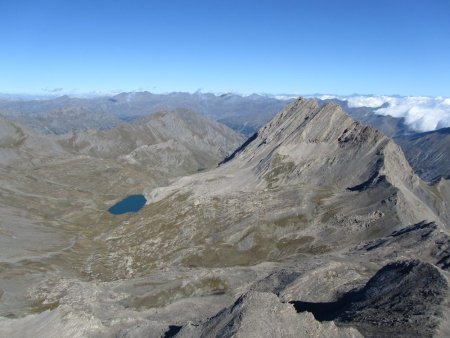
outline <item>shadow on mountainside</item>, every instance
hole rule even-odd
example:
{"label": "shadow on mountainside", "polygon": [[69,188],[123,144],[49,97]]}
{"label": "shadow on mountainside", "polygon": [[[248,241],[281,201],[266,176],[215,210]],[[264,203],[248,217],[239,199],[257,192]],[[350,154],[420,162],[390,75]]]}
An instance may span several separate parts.
{"label": "shadow on mountainside", "polygon": [[449,287],[446,279],[437,268],[430,264],[417,260],[407,260],[388,264],[378,271],[367,283],[364,287],[347,293],[335,302],[320,303],[297,301],[291,301],[297,312],[310,311],[318,321],[334,321],[338,324],[355,326],[365,337],[387,336],[396,337],[409,337],[414,336],[431,337],[438,326],[441,318],[441,305],[448,294]]}
{"label": "shadow on mountainside", "polygon": [[232,160],[237,154],[241,152],[252,142],[257,138],[258,134],[259,133],[255,133],[247,139],[243,144],[232,153],[217,165],[219,166],[228,162]]}

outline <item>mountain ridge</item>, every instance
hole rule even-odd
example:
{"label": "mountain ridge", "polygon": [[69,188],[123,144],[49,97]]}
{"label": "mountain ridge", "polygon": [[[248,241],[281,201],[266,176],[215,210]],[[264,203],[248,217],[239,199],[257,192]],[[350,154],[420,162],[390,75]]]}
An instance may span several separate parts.
{"label": "mountain ridge", "polygon": [[[319,107],[315,101],[299,99],[295,102],[258,133],[257,138],[232,160],[211,171],[181,178],[169,186],[146,190],[147,205],[142,212],[144,219],[124,230],[113,230],[110,236],[122,238],[109,250],[114,251],[119,260],[122,245],[127,248],[126,256],[138,261],[150,259],[146,265],[135,266],[134,274],[144,274],[154,268],[173,262],[212,267],[218,264],[254,264],[270,259],[283,259],[291,254],[297,243],[306,242],[300,251],[331,250],[326,246],[341,247],[357,243],[362,239],[374,238],[405,226],[425,220],[438,222],[442,227],[449,215],[441,199],[430,192],[429,187],[415,175],[397,145],[374,129],[355,122],[334,105]],[[310,153],[314,155],[306,158],[303,152],[290,154],[281,148],[286,145],[286,140],[295,148],[313,147]],[[349,189],[365,182],[375,174],[365,189]],[[170,217],[160,215],[157,209],[172,213]],[[160,238],[154,246],[149,245],[150,238]],[[108,265],[102,258],[96,265]],[[180,227],[184,230],[180,232],[170,232]],[[98,278],[110,278],[108,273]],[[318,131],[316,123],[324,126]],[[285,245],[276,246],[281,240]],[[118,261],[115,266],[124,265]]]}
{"label": "mountain ridge", "polygon": [[[401,190],[405,202],[417,206],[410,210],[421,209],[427,217],[432,217],[433,212],[421,207],[419,202],[413,197],[418,190],[428,189],[426,184],[416,176],[406,160],[400,147],[382,133],[371,127],[362,124],[353,120],[337,105],[330,103],[321,106],[314,100],[305,100],[301,98],[292,103],[284,110],[277,114],[273,120],[259,131],[257,138],[248,145],[237,157],[245,161],[258,161],[254,170],[262,177],[270,177],[276,171],[282,169],[279,162],[287,164],[293,163],[293,169],[285,172],[280,179],[289,182],[302,182],[302,176],[307,181],[319,184],[346,182],[342,188],[351,188],[364,184],[369,185],[385,177],[392,184]],[[416,222],[422,220],[419,216],[412,216],[409,222]],[[347,166],[354,169],[358,168],[361,172],[347,171]]]}

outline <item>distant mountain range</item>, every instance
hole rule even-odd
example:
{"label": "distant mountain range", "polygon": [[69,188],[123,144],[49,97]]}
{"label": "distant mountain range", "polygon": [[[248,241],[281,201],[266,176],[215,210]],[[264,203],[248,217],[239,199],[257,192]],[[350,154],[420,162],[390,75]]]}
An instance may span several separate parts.
{"label": "distant mountain range", "polygon": [[[42,132],[53,133],[62,133],[72,130],[80,130],[92,128],[99,129],[108,129],[113,127],[121,121],[128,121],[163,110],[188,109],[215,119],[246,135],[252,133],[271,118],[274,114],[286,105],[286,101],[270,97],[258,95],[242,96],[234,94],[227,94],[219,95],[198,93],[192,94],[186,93],[154,94],[147,92],[139,92],[137,93],[123,93],[109,97],[83,98],[73,98],[64,96],[48,100],[19,101],[5,100],[0,100],[0,114],[16,120]],[[77,114],[79,119],[73,119]]]}
{"label": "distant mountain range", "polygon": [[[173,110],[179,108],[190,109],[198,113],[212,117],[236,128],[241,128],[246,135],[250,135],[265,123],[288,102],[297,96],[293,95],[280,95],[254,94],[246,96],[231,93],[217,94],[196,92],[192,93],[175,92],[166,94],[156,94],[148,92],[126,92],[109,96],[93,96],[75,97],[63,96],[57,97],[47,96],[17,95],[0,94],[0,113],[25,119],[27,115],[32,113],[40,116],[53,113],[53,119],[58,114],[70,114],[71,110],[80,110],[95,114],[104,113],[123,120],[128,120],[160,110]],[[323,101],[343,102],[346,110],[355,114],[354,118],[365,112],[370,112],[380,116],[388,116],[399,119],[412,131],[421,132],[450,127],[450,98],[436,97],[356,95],[343,96],[315,94],[307,97],[315,97]],[[109,128],[113,122],[105,121],[104,128]],[[59,128],[51,129],[47,132],[62,132]],[[81,123],[71,127],[78,128],[84,128]],[[86,120],[85,128],[91,127]]]}
{"label": "distant mountain range", "polygon": [[[63,134],[75,131],[85,131],[89,129],[106,131],[125,123],[135,121],[160,111],[171,111],[179,109],[191,110],[195,112],[212,118],[217,121],[226,125],[246,137],[250,137],[279,111],[294,99],[290,96],[253,95],[243,96],[236,94],[184,93],[155,94],[147,92],[133,92],[107,96],[80,98],[65,96],[50,99],[28,100],[26,96],[18,101],[16,97],[0,99],[0,114],[40,133],[49,134]],[[404,150],[408,160],[419,175],[426,180],[438,180],[441,176],[449,176],[449,168],[440,159],[450,157],[450,147],[441,146],[447,142],[439,139],[445,138],[445,133],[436,133],[432,143],[428,135],[427,147],[436,148],[428,154],[427,163],[442,163],[431,170],[429,165],[418,159],[412,148],[417,152],[419,132],[416,127],[432,126],[436,127],[450,125],[450,99],[438,98],[421,98],[394,96],[366,96],[356,95],[344,97],[318,95],[320,104],[331,102],[338,104],[355,120],[373,126],[388,136],[397,140]],[[411,111],[415,113],[414,118],[410,119]],[[389,115],[390,111],[394,116]]]}

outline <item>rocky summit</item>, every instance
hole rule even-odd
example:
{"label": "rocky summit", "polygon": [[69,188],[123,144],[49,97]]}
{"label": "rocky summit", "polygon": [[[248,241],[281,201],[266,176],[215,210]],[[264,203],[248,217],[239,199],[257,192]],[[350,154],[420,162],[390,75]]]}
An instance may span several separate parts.
{"label": "rocky summit", "polygon": [[[450,184],[444,176],[432,184],[418,177],[395,142],[376,129],[353,120],[337,104],[297,98],[245,142],[241,136],[219,123],[186,111],[165,112],[105,130],[88,130],[59,135],[36,134],[15,122],[4,119],[0,128],[2,186],[0,204],[3,214],[0,232],[11,236],[21,236],[33,244],[32,249],[10,245],[0,258],[0,312],[6,319],[0,321],[0,335],[11,337],[33,336],[39,337],[420,337],[449,336]],[[110,206],[130,193],[142,193],[148,202],[139,212],[115,216],[106,211]],[[21,222],[23,231],[9,225]]]}

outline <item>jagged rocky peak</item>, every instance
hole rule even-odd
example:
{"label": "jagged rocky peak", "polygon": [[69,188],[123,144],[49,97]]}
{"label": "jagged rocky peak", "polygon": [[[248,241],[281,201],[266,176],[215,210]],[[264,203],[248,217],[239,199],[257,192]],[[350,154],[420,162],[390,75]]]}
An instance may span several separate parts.
{"label": "jagged rocky peak", "polygon": [[383,150],[390,141],[387,137],[372,127],[366,126],[354,121],[337,105],[330,103],[320,106],[316,100],[307,100],[299,98],[278,114],[274,119],[261,129],[254,141],[245,148],[239,158],[243,161],[255,166],[256,173],[263,177],[275,173],[290,177],[287,181],[308,182],[322,185],[327,184],[338,184],[349,187],[357,185],[367,180],[380,170],[383,165],[384,157]]}
{"label": "jagged rocky peak", "polygon": [[343,146],[347,143],[356,143],[364,141],[372,140],[376,141],[385,137],[375,129],[355,121],[344,112],[339,105],[330,103],[320,106],[316,99],[310,99],[298,98],[279,113],[267,124],[258,132],[258,138],[266,143],[271,142],[288,142],[299,141],[316,143],[323,142],[338,143]]}
{"label": "jagged rocky peak", "polygon": [[[280,153],[298,159],[309,158],[313,154],[318,158],[328,151],[334,154],[335,150],[350,148],[353,154],[362,147],[370,148],[377,146],[383,146],[390,140],[378,130],[355,121],[343,111],[339,105],[331,103],[320,105],[316,99],[305,99],[300,97],[279,113],[244,144],[232,157],[236,157],[253,162],[255,158],[270,156]],[[299,164],[296,159],[295,164]]]}
{"label": "jagged rocky peak", "polygon": [[[340,106],[330,103],[320,106],[317,101],[299,98],[274,117],[274,119],[261,129],[251,142],[235,157],[240,166],[249,166],[259,178],[266,181],[268,188],[273,188],[295,184],[317,187],[332,187],[340,191],[349,191],[360,192],[378,188],[384,191],[393,188],[397,197],[393,207],[402,209],[403,221],[408,224],[424,220],[436,220],[436,210],[431,210],[427,205],[436,205],[440,203],[434,201],[430,203],[424,201],[430,198],[431,194],[425,192],[429,189],[414,173],[407,161],[400,147],[392,140],[374,128],[355,121],[342,110]],[[445,214],[438,210],[437,214]]]}

